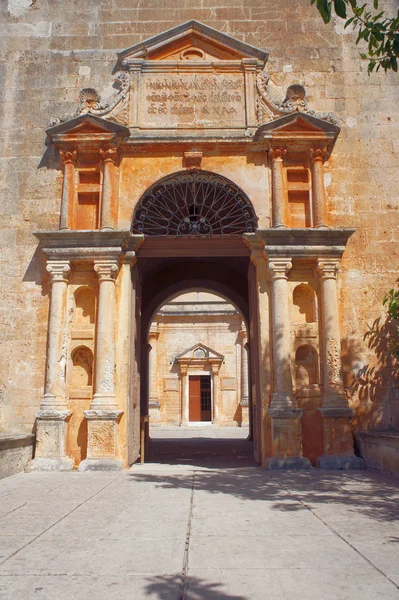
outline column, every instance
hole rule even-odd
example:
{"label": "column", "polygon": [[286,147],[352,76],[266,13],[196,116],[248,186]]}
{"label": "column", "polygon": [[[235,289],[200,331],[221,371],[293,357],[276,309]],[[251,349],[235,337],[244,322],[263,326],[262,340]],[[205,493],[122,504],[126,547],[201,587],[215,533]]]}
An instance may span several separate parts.
{"label": "column", "polygon": [[60,216],[59,227],[60,230],[71,229],[70,222],[70,213],[73,209],[75,194],[75,165],[77,158],[77,154],[76,149],[72,151],[60,151],[60,155],[63,163],[64,172],[63,177],[63,181]]}
{"label": "column", "polygon": [[117,446],[117,425],[123,412],[119,410],[115,394],[115,280],[119,270],[117,260],[109,260],[95,261],[94,268],[99,280],[99,286],[96,329],[94,396],[89,410],[84,412],[88,423],[88,450],[87,459],[79,464],[79,470],[117,470],[121,468],[121,461],[116,458]]}
{"label": "column", "polygon": [[220,364],[211,364],[212,382],[213,406],[212,424],[219,424],[219,374]]}
{"label": "column", "polygon": [[251,390],[250,435],[254,443],[254,457],[263,467],[272,453],[271,424],[271,418],[268,411],[270,401],[271,379],[270,309],[269,286],[267,279],[267,260],[264,249],[264,242],[256,238],[256,233],[249,241],[251,251],[249,273],[250,284],[249,288],[250,302],[250,325],[249,330],[251,349],[251,364],[254,381]]}
{"label": "column", "polygon": [[112,147],[104,149],[100,149],[100,154],[102,158],[103,164],[102,198],[101,201],[101,217],[100,230],[105,231],[114,230],[114,221],[113,217],[115,193],[115,163],[117,155],[117,149]]}
{"label": "column", "polygon": [[181,385],[181,412],[182,410],[181,419],[181,426],[188,426],[189,420],[189,393],[188,370],[188,365],[180,365]]}
{"label": "column", "polygon": [[326,148],[318,148],[316,149],[310,149],[311,174],[312,182],[312,201],[313,223],[313,227],[318,228],[328,228],[326,222],[326,213],[325,206],[326,202],[325,198],[324,175],[323,165],[325,157],[327,151]]}
{"label": "column", "polygon": [[240,406],[248,406],[249,397],[248,374],[248,359],[246,337],[246,332],[241,330],[241,341],[242,339],[241,348],[241,395]]}
{"label": "column", "polygon": [[318,459],[318,466],[325,469],[362,468],[362,460],[354,456],[354,451],[351,421],[353,410],[349,407],[343,391],[338,302],[337,293],[337,275],[339,264],[339,259],[318,259],[317,270],[320,280],[321,316],[321,330],[320,334],[323,362],[322,366],[324,395],[321,411],[323,418],[324,448],[324,455]]}
{"label": "column", "polygon": [[286,468],[305,469],[311,468],[310,462],[302,456],[301,421],[302,412],[297,406],[293,391],[292,374],[292,342],[290,316],[290,301],[287,275],[292,266],[291,259],[283,257],[269,258],[268,266],[271,278],[273,347],[273,392],[268,414],[272,417],[272,435],[273,457],[267,460],[267,466],[271,469],[282,469]]}
{"label": "column", "polygon": [[286,196],[284,180],[283,161],[287,149],[281,148],[270,149],[269,154],[271,163],[272,185],[272,227],[277,228],[286,228],[285,220],[286,200]]}
{"label": "column", "polygon": [[50,276],[51,292],[49,315],[45,388],[43,399],[37,416],[36,429],[36,444],[35,457],[30,466],[30,470],[68,470],[73,468],[73,459],[66,457],[67,423],[71,415],[66,396],[66,383],[65,379],[67,358],[66,318],[67,304],[68,277],[71,270],[69,261],[48,260],[46,268]]}
{"label": "column", "polygon": [[148,364],[149,376],[148,382],[149,400],[149,413],[151,417],[151,420],[159,420],[160,416],[159,412],[160,404],[158,400],[157,361],[157,340],[159,336],[159,332],[153,329],[149,333],[149,342],[148,346],[149,350]]}

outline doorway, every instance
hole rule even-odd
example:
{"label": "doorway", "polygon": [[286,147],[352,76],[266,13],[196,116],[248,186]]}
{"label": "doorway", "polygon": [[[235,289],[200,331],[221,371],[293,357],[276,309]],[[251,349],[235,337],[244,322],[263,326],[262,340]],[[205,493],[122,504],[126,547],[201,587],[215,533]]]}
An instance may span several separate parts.
{"label": "doorway", "polygon": [[212,410],[211,377],[208,375],[189,375],[189,422],[212,422]]}

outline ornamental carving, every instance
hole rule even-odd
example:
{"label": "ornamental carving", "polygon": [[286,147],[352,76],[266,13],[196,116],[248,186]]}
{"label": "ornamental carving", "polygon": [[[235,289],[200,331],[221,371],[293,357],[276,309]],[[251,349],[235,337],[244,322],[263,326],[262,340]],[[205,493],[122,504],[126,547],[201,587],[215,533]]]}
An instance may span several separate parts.
{"label": "ornamental carving", "polygon": [[100,95],[96,89],[92,88],[85,88],[80,91],[79,96],[80,104],[76,112],[72,115],[64,115],[61,117],[56,117],[52,119],[51,125],[56,125],[85,114],[90,114],[106,118],[111,121],[124,125],[128,125],[130,79],[129,73],[121,71],[116,74],[113,87],[117,88],[117,92],[110,98],[102,101]]}
{"label": "ornamental carving", "polygon": [[313,110],[309,109],[306,98],[306,91],[303,85],[297,84],[290,85],[287,89],[284,100],[278,101],[272,99],[268,89],[270,79],[270,75],[266,72],[262,72],[257,75],[256,81],[257,95],[257,121],[259,126],[283,116],[297,112],[301,112],[329,122],[338,125],[338,119],[331,113],[320,113]]}

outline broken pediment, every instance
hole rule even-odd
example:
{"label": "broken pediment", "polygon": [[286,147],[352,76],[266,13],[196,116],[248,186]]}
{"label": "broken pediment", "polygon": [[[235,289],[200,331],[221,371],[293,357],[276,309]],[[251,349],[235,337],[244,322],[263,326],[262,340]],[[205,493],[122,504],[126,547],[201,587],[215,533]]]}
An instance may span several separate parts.
{"label": "broken pediment", "polygon": [[309,114],[300,112],[294,112],[285,116],[276,119],[260,126],[254,138],[258,140],[273,140],[273,144],[278,144],[284,146],[288,146],[293,150],[305,149],[315,142],[321,142],[327,151],[327,156],[331,151],[333,146],[340,131],[339,126]]}
{"label": "broken pediment", "polygon": [[89,114],[83,114],[47,129],[46,133],[56,144],[93,142],[98,141],[116,142],[121,138],[129,136],[130,132],[129,128],[119,124],[97,116]]}
{"label": "broken pediment", "polygon": [[238,61],[245,59],[256,59],[263,67],[267,60],[268,53],[227,35],[197,21],[192,20],[161,33],[118,53],[118,57],[122,64],[128,64],[130,60],[138,59],[151,60],[172,60],[200,62],[205,60]]}

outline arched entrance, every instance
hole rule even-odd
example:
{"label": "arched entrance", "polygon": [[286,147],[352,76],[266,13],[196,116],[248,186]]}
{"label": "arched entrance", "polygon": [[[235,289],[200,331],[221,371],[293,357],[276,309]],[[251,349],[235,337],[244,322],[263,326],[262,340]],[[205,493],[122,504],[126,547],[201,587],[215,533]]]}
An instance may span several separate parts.
{"label": "arched entrance", "polygon": [[[242,233],[251,233],[256,229],[257,219],[252,204],[244,192],[233,182],[217,174],[204,171],[183,171],[165,177],[151,186],[138,203],[133,216],[132,233],[144,233],[144,242],[137,252],[137,267],[140,289],[139,293],[140,301],[140,407],[142,416],[149,414],[148,356],[147,341],[151,323],[156,310],[172,296],[189,289],[204,288],[226,298],[238,308],[249,329],[250,317],[250,253],[242,238]],[[256,385],[256,371],[250,360],[249,411],[256,460],[261,463],[260,423],[252,413],[252,395]],[[252,327],[251,338],[258,334]]]}

